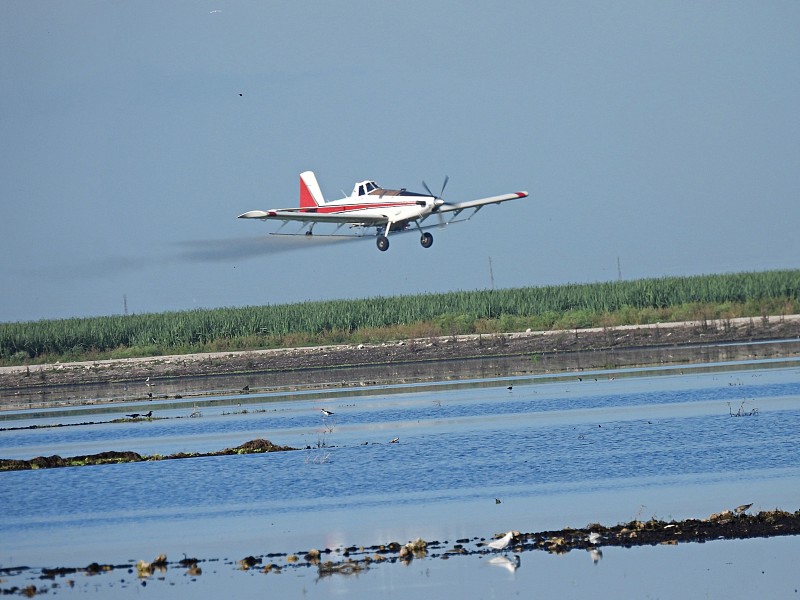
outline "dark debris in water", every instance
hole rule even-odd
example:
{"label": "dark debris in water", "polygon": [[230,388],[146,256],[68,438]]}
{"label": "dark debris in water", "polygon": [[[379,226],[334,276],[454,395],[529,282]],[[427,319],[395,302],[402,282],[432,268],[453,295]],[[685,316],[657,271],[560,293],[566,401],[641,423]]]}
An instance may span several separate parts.
{"label": "dark debris in water", "polygon": [[689,519],[682,521],[665,521],[654,519],[647,521],[636,520],[611,527],[606,527],[596,524],[583,529],[567,529],[556,531],[522,534],[519,546],[522,550],[544,550],[557,553],[565,552],[575,549],[588,549],[602,546],[631,547],[653,545],[668,545],[691,542],[700,543],[715,540],[726,540],[770,537],[800,534],[800,511],[790,513],[779,509],[748,515],[734,509],[716,513],[705,519]]}
{"label": "dark debris in water", "polygon": [[233,448],[228,448],[218,451],[203,453],[186,453],[182,452],[168,455],[143,455],[130,451],[107,451],[96,454],[67,457],[56,455],[46,457],[40,456],[29,460],[19,459],[0,459],[0,471],[8,471],[53,468],[76,466],[125,463],[203,457],[274,452],[296,450],[288,446],[279,446],[266,439],[255,439]]}
{"label": "dark debris in water", "polygon": [[[458,556],[489,556],[489,562],[514,569],[519,567],[518,554],[539,550],[562,555],[575,549],[592,551],[595,562],[602,557],[601,548],[612,546],[629,548],[652,545],[677,545],[681,543],[701,543],[709,541],[800,535],[800,510],[793,513],[778,509],[746,515],[750,504],[713,514],[704,519],[688,519],[683,521],[637,520],[612,526],[592,524],[580,529],[572,528],[532,533],[509,532],[510,543],[499,550],[492,549],[484,537],[462,538],[454,543],[417,539],[404,544],[396,542],[370,546],[351,546],[334,550],[327,548],[322,550],[314,549],[293,553],[273,553],[247,557],[225,563],[236,569],[266,573],[280,573],[287,569],[316,569],[318,578],[357,575],[380,563],[394,563],[409,564],[412,560],[433,559],[452,559]],[[171,570],[178,570],[194,581],[203,573],[198,563],[219,561],[184,557],[171,563],[163,553],[150,562],[140,560],[135,564],[114,565],[95,563],[80,568],[66,567],[34,569],[24,566],[0,569],[0,576],[16,577],[39,572],[38,579],[54,581],[67,578],[65,583],[71,587],[76,583],[72,576],[125,572],[136,577],[142,584],[157,573],[161,579]],[[0,595],[20,595],[30,597],[47,592],[47,586],[28,585],[23,587],[0,588]],[[508,551],[515,554],[516,562],[507,558]],[[490,536],[495,540],[505,535]]]}

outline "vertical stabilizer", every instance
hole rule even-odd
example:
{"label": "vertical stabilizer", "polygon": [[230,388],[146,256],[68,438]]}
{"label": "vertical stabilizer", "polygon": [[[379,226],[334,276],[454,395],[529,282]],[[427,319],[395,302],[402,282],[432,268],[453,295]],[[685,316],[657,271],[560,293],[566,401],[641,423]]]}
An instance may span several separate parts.
{"label": "vertical stabilizer", "polygon": [[323,196],[317,181],[315,175],[312,171],[306,171],[300,174],[300,208],[313,208],[325,204]]}

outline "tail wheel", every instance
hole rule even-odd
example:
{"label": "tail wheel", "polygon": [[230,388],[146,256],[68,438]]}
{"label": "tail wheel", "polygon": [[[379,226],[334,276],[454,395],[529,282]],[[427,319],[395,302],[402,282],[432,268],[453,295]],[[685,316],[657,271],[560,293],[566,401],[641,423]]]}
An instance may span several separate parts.
{"label": "tail wheel", "polygon": [[426,232],[421,235],[420,241],[421,245],[425,248],[430,248],[433,243],[433,237],[431,233]]}
{"label": "tail wheel", "polygon": [[379,235],[376,242],[377,246],[380,251],[386,251],[389,247],[389,241],[387,237],[383,235]]}

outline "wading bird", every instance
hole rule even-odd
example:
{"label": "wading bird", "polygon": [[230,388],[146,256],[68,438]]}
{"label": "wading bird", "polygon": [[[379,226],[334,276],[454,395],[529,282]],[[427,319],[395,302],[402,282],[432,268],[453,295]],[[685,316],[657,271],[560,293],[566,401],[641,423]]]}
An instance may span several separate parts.
{"label": "wading bird", "polygon": [[497,550],[501,550],[507,547],[514,537],[521,535],[518,531],[512,530],[507,532],[504,536],[491,542],[487,543],[487,546],[493,549]]}

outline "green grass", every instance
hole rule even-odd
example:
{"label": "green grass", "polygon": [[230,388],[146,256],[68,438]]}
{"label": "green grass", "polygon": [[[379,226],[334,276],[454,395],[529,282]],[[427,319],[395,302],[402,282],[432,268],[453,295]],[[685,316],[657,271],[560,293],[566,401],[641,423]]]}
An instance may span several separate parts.
{"label": "green grass", "polygon": [[0,324],[0,365],[141,356],[346,343],[373,342],[440,335],[576,328],[689,320],[800,313],[800,269],[686,277],[672,277],[599,283],[472,291],[231,308]]}

